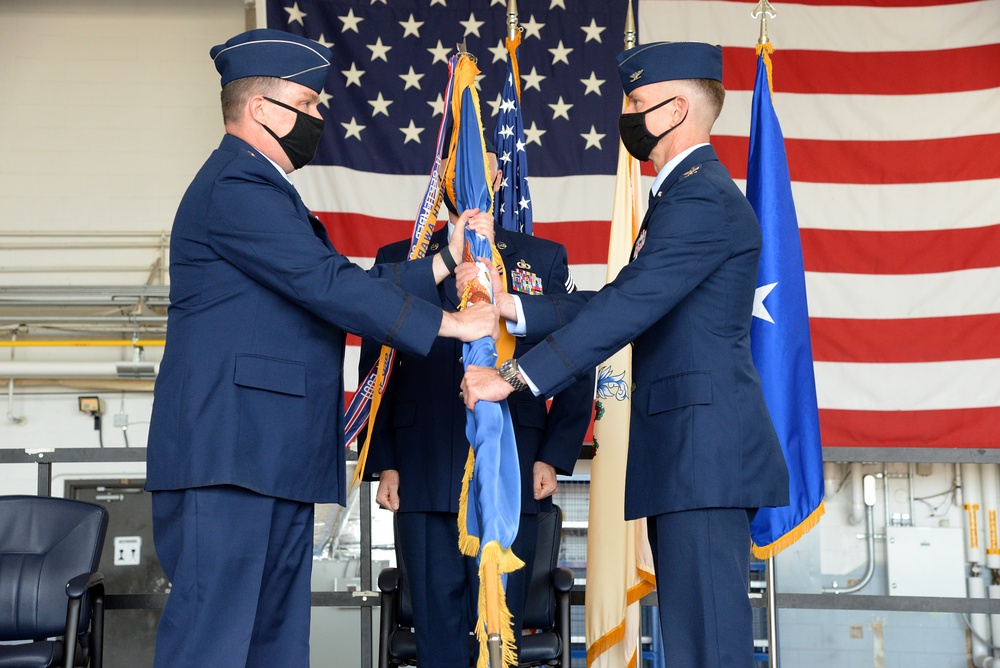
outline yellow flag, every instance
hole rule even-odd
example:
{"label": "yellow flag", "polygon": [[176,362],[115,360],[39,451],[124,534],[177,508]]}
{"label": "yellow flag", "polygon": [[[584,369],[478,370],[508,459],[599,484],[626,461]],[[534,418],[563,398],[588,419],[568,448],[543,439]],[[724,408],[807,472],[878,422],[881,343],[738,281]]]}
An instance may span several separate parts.
{"label": "yellow flag", "polygon": [[[646,532],[646,520],[624,521],[625,472],[628,448],[631,393],[631,347],[625,346],[600,367],[598,373],[598,408],[594,432],[597,449],[592,463],[588,526],[587,574],[585,619],[588,668],[633,668],[637,665],[641,619],[639,600],[655,589],[654,569]],[[640,174],[638,161],[630,156],[620,142],[606,281],[611,282],[628,261],[641,219]],[[618,545],[626,546],[624,550],[607,549]]]}

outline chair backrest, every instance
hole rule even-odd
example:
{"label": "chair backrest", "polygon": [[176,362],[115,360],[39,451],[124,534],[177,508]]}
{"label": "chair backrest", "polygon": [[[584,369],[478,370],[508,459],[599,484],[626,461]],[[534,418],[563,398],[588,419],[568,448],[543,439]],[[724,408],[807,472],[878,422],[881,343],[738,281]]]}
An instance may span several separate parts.
{"label": "chair backrest", "polygon": [[562,525],[562,509],[553,504],[550,510],[538,514],[538,536],[531,578],[523,619],[523,628],[550,629],[555,626],[555,591],[552,584],[552,572],[557,566],[560,545]]}
{"label": "chair backrest", "polygon": [[398,588],[396,619],[399,626],[406,628],[413,627],[413,609],[407,568],[399,544],[397,519],[399,514],[393,513],[393,525],[396,561],[400,576]]}
{"label": "chair backrest", "polygon": [[[66,585],[74,576],[97,571],[108,522],[108,512],[103,506],[69,499],[29,496],[0,496],[0,641],[32,639],[63,634],[65,630],[67,605]],[[86,630],[88,622],[86,616],[79,627]]]}

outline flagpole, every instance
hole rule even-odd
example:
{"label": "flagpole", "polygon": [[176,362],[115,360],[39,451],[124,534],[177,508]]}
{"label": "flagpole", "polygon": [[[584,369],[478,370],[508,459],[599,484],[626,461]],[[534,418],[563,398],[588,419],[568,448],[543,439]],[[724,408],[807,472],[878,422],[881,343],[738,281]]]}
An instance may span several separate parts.
{"label": "flagpole", "polygon": [[634,16],[632,4],[631,0],[628,1],[626,20],[624,35],[624,44],[625,50],[627,50],[635,47],[637,42],[637,33]]}
{"label": "flagpole", "polygon": [[778,668],[779,664],[778,655],[776,594],[775,557],[771,556],[766,561],[766,579],[768,623],[768,662],[769,668]]}
{"label": "flagpole", "polygon": [[[766,560],[765,583],[767,594],[768,664],[769,668],[779,668],[777,627],[776,588],[775,558],[772,554]],[[760,31],[757,45],[764,45],[770,42],[767,30],[767,19],[776,17],[776,13],[768,0],[760,0],[750,16],[760,19]]]}
{"label": "flagpole", "polygon": [[[498,585],[500,580],[496,563],[488,562],[485,567],[487,620],[486,624],[488,632],[487,644],[489,656],[489,663],[491,668],[505,668],[502,658],[502,646],[500,633],[499,596]],[[516,0],[507,0],[506,21],[509,40],[514,40],[519,31],[518,25],[519,21]]]}
{"label": "flagpole", "polygon": [[[488,634],[487,644],[490,668],[506,668],[502,659],[502,645],[500,633],[499,596],[498,587],[500,580],[496,563],[489,562],[485,565],[487,626]],[[506,20],[508,39],[513,41],[518,34],[519,30],[518,25],[519,21],[516,0],[507,0]]]}
{"label": "flagpole", "polygon": [[507,21],[508,37],[512,42],[519,32],[519,20],[516,0],[508,0],[507,5]]}

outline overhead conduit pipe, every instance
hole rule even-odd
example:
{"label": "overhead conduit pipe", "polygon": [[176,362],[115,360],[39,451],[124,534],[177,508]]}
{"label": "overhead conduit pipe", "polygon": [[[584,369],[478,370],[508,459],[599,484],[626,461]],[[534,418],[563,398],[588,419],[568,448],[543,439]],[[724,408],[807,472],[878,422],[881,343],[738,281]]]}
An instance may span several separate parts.
{"label": "overhead conduit pipe", "polygon": [[165,341],[161,339],[135,339],[131,340],[118,340],[0,341],[0,347],[18,348],[41,347],[107,347],[134,348],[133,361],[99,362],[85,361],[73,362],[6,361],[0,363],[0,377],[9,379],[10,386],[9,390],[12,395],[14,379],[47,379],[51,380],[92,379],[154,379],[158,372],[158,363],[144,361],[142,355],[144,347],[164,346]]}

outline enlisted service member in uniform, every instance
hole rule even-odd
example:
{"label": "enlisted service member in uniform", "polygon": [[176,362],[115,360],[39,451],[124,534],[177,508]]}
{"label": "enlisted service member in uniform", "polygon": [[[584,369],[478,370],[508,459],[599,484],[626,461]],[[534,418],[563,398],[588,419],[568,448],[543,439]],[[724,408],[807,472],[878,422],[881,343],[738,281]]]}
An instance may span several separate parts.
{"label": "enlisted service member in uniform", "polygon": [[[324,125],[316,106],[331,62],[331,51],[315,42],[276,30],[253,30],[210,50],[221,79],[225,137],[192,181],[179,206],[171,234],[171,300],[165,351],[156,383],[148,446],[147,488],[152,494],[155,546],[172,588],[158,629],[155,664],[159,668],[260,667],[305,668],[309,665],[310,591],[314,503],[344,503],[346,478],[343,433],[343,361],[345,330],[380,339],[414,355],[425,355],[440,334],[474,340],[496,329],[496,310],[489,306],[468,317],[450,313],[403,290],[437,300],[436,284],[450,272],[440,257],[364,271],[335,251],[320,221],[309,213],[287,175],[312,159]],[[462,253],[461,240],[447,252]]]}
{"label": "enlisted service member in uniform", "polygon": [[[466,434],[466,411],[458,392],[463,373],[462,345],[452,339],[437,339],[426,359],[399,353],[376,419],[366,468],[380,479],[376,501],[397,514],[397,542],[409,574],[418,660],[421,668],[467,668],[470,664],[469,634],[474,628],[479,581],[475,558],[463,556],[458,547],[458,511],[463,474],[470,447]],[[518,641],[537,537],[537,514],[549,509],[557,486],[556,473],[571,474],[584,440],[593,410],[594,378],[593,371],[555,396],[547,412],[545,398],[524,393],[508,398],[521,472],[521,510],[519,530],[511,549],[527,565],[507,575],[507,600]],[[564,246],[554,242],[494,226],[490,214],[465,211],[461,219],[487,219],[506,270],[506,288],[512,292],[537,295],[575,291]],[[450,223],[433,234],[430,253],[445,246],[460,216],[446,194]],[[409,239],[380,248],[375,263],[403,261],[409,251]],[[447,310],[457,310],[459,301],[454,278],[446,278],[439,287],[439,303]],[[362,344],[361,375],[366,374],[377,359],[380,346],[366,339]],[[495,178],[497,162],[495,152],[487,141],[487,157]],[[520,338],[513,354],[520,355],[532,346]]]}
{"label": "enlisted service member in uniform", "polygon": [[[646,518],[657,573],[660,620],[668,667],[753,668],[752,613],[747,595],[750,541],[749,526],[758,508],[788,504],[788,473],[751,358],[749,333],[762,235],[754,213],[709,144],[709,134],[723,104],[721,47],[698,43],[652,43],[621,53],[617,62],[628,105],[619,122],[623,145],[639,160],[651,160],[657,170],[647,211],[629,263],[615,280],[597,293],[519,299],[528,333],[551,336],[502,370],[471,367],[462,384],[467,404],[501,398],[527,381],[544,396],[556,393],[625,344],[633,343],[633,390],[625,505],[625,519]],[[500,296],[502,315],[517,318],[511,298]],[[460,283],[470,271],[462,266]]]}

